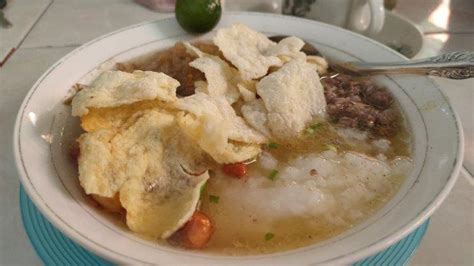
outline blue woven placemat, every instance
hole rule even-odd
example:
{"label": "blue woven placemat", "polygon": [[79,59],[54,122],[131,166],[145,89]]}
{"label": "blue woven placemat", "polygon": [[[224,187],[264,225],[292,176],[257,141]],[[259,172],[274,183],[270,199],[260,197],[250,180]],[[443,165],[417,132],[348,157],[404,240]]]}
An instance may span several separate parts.
{"label": "blue woven placemat", "polygon": [[[89,252],[65,236],[50,223],[43,216],[28,197],[21,186],[20,191],[20,206],[23,224],[26,232],[34,249],[45,265],[113,265],[113,263],[107,261]],[[354,264],[358,266],[367,265],[406,265],[414,253],[425,233],[429,223],[428,220],[416,230],[406,237],[385,250],[373,256]]]}

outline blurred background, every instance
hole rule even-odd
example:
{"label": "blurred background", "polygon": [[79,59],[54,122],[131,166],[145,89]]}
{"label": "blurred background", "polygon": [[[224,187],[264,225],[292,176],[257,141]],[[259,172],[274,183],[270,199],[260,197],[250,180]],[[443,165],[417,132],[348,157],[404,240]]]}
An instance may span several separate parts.
{"label": "blurred background", "polygon": [[[33,0],[0,0],[0,3],[8,3],[1,9],[4,15],[0,15],[0,62],[6,61],[6,57],[22,43],[22,47],[76,46],[103,34],[129,25],[173,15],[175,0]],[[386,8],[385,25],[379,33],[371,37],[384,43],[410,57],[421,57],[460,49],[472,50],[474,41],[474,0],[374,0],[382,2]],[[291,7],[300,7],[298,15],[309,13],[300,11],[305,8],[312,8],[308,17],[326,0],[223,0],[224,9],[228,11],[251,11],[281,13],[291,14]],[[332,0],[339,5],[352,0]],[[13,25],[7,29],[3,18],[7,19]],[[333,13],[322,10],[331,15]]]}

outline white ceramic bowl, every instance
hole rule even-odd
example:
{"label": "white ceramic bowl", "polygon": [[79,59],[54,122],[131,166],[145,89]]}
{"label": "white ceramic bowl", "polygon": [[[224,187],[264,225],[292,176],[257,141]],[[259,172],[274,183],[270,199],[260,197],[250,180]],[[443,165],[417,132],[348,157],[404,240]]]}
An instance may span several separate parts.
{"label": "white ceramic bowl", "polygon": [[[196,38],[184,33],[173,18],[128,27],[98,38],[76,49],[54,64],[36,83],[26,97],[19,111],[14,132],[14,153],[21,180],[29,196],[44,215],[62,232],[89,250],[112,261],[129,264],[212,263],[254,264],[259,263],[283,264],[348,263],[354,262],[380,251],[404,237],[427,219],[446,197],[456,180],[462,161],[463,138],[458,119],[446,98],[430,79],[417,76],[382,76],[376,79],[389,88],[398,101],[412,129],[415,143],[413,153],[416,166],[399,191],[390,202],[369,219],[338,236],[318,244],[286,252],[268,255],[241,257],[228,257],[178,250],[141,239],[103,213],[93,208],[83,194],[77,180],[77,174],[68,159],[67,145],[78,133],[78,121],[70,117],[69,110],[62,103],[70,87],[77,82],[86,82],[103,70],[111,67],[115,63],[154,50],[171,46],[178,40]],[[257,30],[270,34],[284,34],[298,36],[312,43],[327,56],[345,60],[384,61],[406,60],[405,58],[391,49],[369,39],[342,29],[309,20],[285,16],[251,13],[227,13],[219,23],[219,27],[227,26],[237,22],[244,23]],[[212,32],[199,38],[210,38]]]}

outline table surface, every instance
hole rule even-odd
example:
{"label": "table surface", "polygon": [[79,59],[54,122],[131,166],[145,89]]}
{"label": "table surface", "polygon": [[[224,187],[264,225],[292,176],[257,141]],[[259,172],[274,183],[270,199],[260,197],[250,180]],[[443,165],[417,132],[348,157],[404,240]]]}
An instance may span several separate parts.
{"label": "table surface", "polygon": [[[25,32],[17,49],[0,70],[0,146],[3,151],[0,155],[0,208],[3,212],[0,216],[0,265],[42,265],[31,246],[23,229],[20,215],[18,198],[19,182],[12,154],[12,140],[14,120],[22,100],[37,78],[52,64],[67,53],[84,43],[98,36],[128,25],[156,19],[167,15],[153,12],[139,6],[130,0],[51,0],[51,4],[43,6],[44,10],[38,10],[39,17],[29,30]],[[472,173],[474,173],[474,80],[452,81],[436,79],[450,99],[461,118],[466,138],[466,150],[463,170],[453,190],[441,207],[433,216],[427,233],[411,263],[413,265],[435,264],[442,265],[474,265],[474,190]],[[459,50],[474,50],[474,0],[417,0],[398,0],[396,12],[414,21],[424,33],[423,55],[427,55]],[[29,1],[13,1],[13,4],[29,4]]]}

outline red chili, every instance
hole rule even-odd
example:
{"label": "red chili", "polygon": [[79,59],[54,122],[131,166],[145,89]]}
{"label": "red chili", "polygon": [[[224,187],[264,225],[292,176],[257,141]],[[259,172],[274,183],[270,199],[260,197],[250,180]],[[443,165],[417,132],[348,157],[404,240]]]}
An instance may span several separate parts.
{"label": "red chili", "polygon": [[209,241],[213,233],[214,229],[213,223],[211,222],[210,218],[200,211],[196,211],[188,222],[184,226],[181,231],[182,235],[182,243],[184,247],[192,249],[199,249],[205,247]]}
{"label": "red chili", "polygon": [[228,175],[237,178],[241,178],[245,176],[248,170],[248,166],[244,163],[236,163],[232,164],[224,164],[222,170]]}

